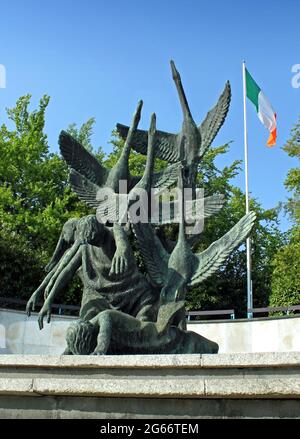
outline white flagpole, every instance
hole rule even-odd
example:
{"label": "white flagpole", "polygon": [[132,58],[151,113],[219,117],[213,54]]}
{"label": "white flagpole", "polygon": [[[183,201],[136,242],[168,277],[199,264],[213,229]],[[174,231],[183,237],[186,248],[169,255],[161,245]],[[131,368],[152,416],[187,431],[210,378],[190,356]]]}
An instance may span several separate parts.
{"label": "white flagpole", "polygon": [[[247,126],[246,103],[246,66],[244,60],[242,65],[243,71],[243,98],[244,120],[244,146],[245,168],[245,183],[246,205],[246,214],[249,213],[249,199],[248,176],[248,143]],[[247,238],[246,242],[247,262],[247,317],[252,319],[253,315],[252,311],[253,307],[252,284],[251,277],[251,245],[250,238]]]}

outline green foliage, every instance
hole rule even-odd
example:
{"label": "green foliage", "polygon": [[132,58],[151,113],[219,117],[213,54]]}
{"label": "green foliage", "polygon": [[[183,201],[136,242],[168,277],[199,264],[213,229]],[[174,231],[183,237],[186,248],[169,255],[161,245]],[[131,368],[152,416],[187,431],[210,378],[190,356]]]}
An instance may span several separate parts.
{"label": "green foliage", "polygon": [[91,137],[93,133],[93,126],[95,122],[95,118],[90,118],[79,128],[78,128],[76,123],[74,123],[70,124],[67,130],[69,133],[71,135],[76,139],[91,153],[93,148],[91,142]]}
{"label": "green foliage", "polygon": [[[0,250],[1,254],[0,275],[1,296],[28,298],[44,277],[43,268],[48,261],[54,249],[64,222],[71,217],[80,217],[90,213],[89,209],[79,201],[68,185],[68,170],[66,164],[58,154],[50,153],[47,138],[44,131],[46,109],[49,102],[49,96],[42,97],[37,110],[29,111],[30,95],[19,98],[15,108],[6,111],[14,127],[11,131],[3,124],[0,130]],[[240,162],[236,161],[231,165],[218,170],[215,165],[215,158],[228,152],[229,144],[208,150],[199,168],[198,185],[204,188],[205,194],[224,193],[227,200],[226,205],[220,213],[206,222],[204,232],[197,250],[201,251],[229,230],[245,213],[245,205],[244,194],[237,188],[231,185],[231,180],[240,172]],[[246,310],[246,264],[245,247],[235,251],[217,274],[198,288],[191,291],[188,297],[188,308],[199,309],[216,309],[234,308],[241,316]],[[271,261],[278,248],[282,245],[282,237],[277,226],[277,213],[276,209],[265,211],[256,200],[251,200],[251,208],[257,212],[259,220],[253,235],[253,268],[254,302],[256,306],[266,305],[270,291]],[[113,131],[112,152],[106,156],[100,147],[95,154],[99,161],[109,168],[115,164],[121,152],[124,143]],[[92,117],[80,129],[73,123],[67,130],[84,145],[89,151],[93,151],[91,139],[94,121]],[[61,302],[78,304],[81,298],[80,285],[77,278],[60,299]],[[146,157],[132,151],[130,157],[130,170],[133,175],[143,175]],[[176,239],[177,226],[164,227],[169,237]],[[155,169],[160,170],[167,165],[164,161],[156,159]]]}
{"label": "green foliage", "polygon": [[91,139],[93,134],[93,127],[95,123],[95,118],[89,118],[79,129],[76,123],[73,123],[68,126],[67,131],[70,134],[90,152],[94,154],[101,163],[104,160],[105,154],[102,148],[100,146],[96,152],[93,150],[92,141]]}
{"label": "green foliage", "polygon": [[46,135],[44,134],[45,114],[49,101],[49,96],[44,96],[40,101],[38,109],[30,112],[29,108],[31,96],[27,95],[20,98],[14,108],[7,110],[8,117],[15,127],[10,131],[4,123],[0,129],[0,210],[1,262],[0,267],[1,295],[5,297],[28,297],[32,291],[36,288],[44,276],[43,268],[49,259],[54,249],[64,222],[71,217],[79,217],[87,213],[87,209],[70,189],[67,182],[68,178],[68,171],[66,165],[59,155],[50,153]]}
{"label": "green foliage", "polygon": [[[246,312],[247,291],[246,282],[246,253],[245,244],[232,253],[218,272],[198,287],[190,292],[188,296],[188,309],[234,309],[238,317],[244,317]],[[257,215],[257,220],[251,236],[252,258],[252,276],[255,307],[267,306],[269,295],[271,291],[271,271],[270,263],[277,250],[282,244],[282,236],[277,224],[277,209],[264,210],[256,200],[252,199],[250,203],[250,210],[255,211]],[[245,213],[245,197],[241,190],[235,187],[231,187],[227,203],[218,215],[206,221],[202,240],[197,251],[201,251],[208,247],[212,242],[224,235],[230,228],[234,226]]]}
{"label": "green foliage", "polygon": [[42,263],[35,251],[28,247],[27,243],[20,236],[14,235],[6,235],[2,229],[0,239],[0,253],[1,257],[0,272],[0,297],[6,297],[20,299],[27,299],[31,294],[35,286],[39,284],[44,275]]}
{"label": "green foliage", "polygon": [[[281,248],[276,254],[272,263],[273,272],[272,279],[272,293],[270,297],[270,306],[281,306],[296,305],[300,304],[300,211],[300,167],[290,169],[285,180],[285,186],[293,194],[285,204],[286,210],[293,222],[292,228],[288,232],[286,238],[286,245]],[[291,129],[291,137],[287,142],[283,149],[289,156],[299,160],[300,158],[300,122]]]}
{"label": "green foliage", "polygon": [[[103,163],[106,167],[111,168],[115,165],[119,158],[124,144],[124,140],[118,137],[117,131],[112,131],[112,139],[110,143],[112,146],[112,152],[108,154],[108,156],[102,160]],[[141,175],[143,174],[146,162],[146,156],[143,155],[136,152],[132,149],[130,153],[129,162],[129,170],[132,175]],[[167,166],[167,163],[164,161],[156,158],[155,163],[155,171],[159,171]]]}
{"label": "green foliage", "polygon": [[272,265],[274,269],[272,279],[272,293],[270,297],[270,306],[279,306],[300,305],[300,278],[299,274],[300,260],[300,243],[298,239],[298,242],[291,242],[279,250],[275,257]]}
{"label": "green foliage", "polygon": [[[299,227],[300,223],[300,169],[298,166],[297,168],[293,168],[288,172],[287,177],[285,181],[285,185],[288,191],[292,192],[292,197],[289,198],[286,204],[286,209],[295,223],[295,227]],[[291,129],[291,137],[283,148],[284,151],[288,153],[289,156],[294,158],[300,160],[300,123],[298,123]]]}

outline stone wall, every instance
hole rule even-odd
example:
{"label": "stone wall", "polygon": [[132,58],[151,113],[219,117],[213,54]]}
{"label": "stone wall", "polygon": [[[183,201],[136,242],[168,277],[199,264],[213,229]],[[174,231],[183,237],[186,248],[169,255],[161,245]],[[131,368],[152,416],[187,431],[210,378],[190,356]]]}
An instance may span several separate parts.
{"label": "stone wall", "polygon": [[29,319],[25,312],[3,309],[0,308],[0,354],[43,354],[60,355],[64,350],[66,345],[65,340],[65,335],[67,328],[74,317],[62,316],[52,316],[52,320],[50,324],[45,323],[42,331],[39,330],[37,319],[37,315],[35,312]]}
{"label": "stone wall", "polygon": [[[283,352],[300,351],[300,315],[291,317],[245,320],[223,320],[199,323],[193,322],[188,323],[188,329],[196,332],[218,343],[220,347],[220,353],[250,352]],[[53,316],[51,324],[45,323],[43,331],[38,330],[37,314],[33,314],[29,319],[24,312],[4,309],[0,309],[0,353],[11,354],[42,354],[59,355],[65,350],[65,333],[68,326],[75,317],[59,316]]]}
{"label": "stone wall", "polygon": [[219,353],[260,352],[283,352],[300,351],[300,315],[297,316],[253,319],[229,320],[200,323],[192,323],[188,325],[188,329],[196,332],[218,343],[220,348]]}

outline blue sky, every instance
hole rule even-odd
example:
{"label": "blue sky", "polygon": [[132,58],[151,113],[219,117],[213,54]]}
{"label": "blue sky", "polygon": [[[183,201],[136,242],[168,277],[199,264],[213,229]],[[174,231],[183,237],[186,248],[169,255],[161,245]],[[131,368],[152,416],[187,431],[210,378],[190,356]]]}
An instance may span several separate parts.
{"label": "blue sky", "polygon": [[[33,108],[43,94],[50,94],[51,101],[47,114],[46,130],[52,151],[58,151],[57,140],[60,130],[67,127],[71,122],[82,123],[93,115],[96,119],[93,141],[95,147],[102,145],[107,152],[111,131],[117,122],[129,123],[138,100],[144,99],[143,115],[140,126],[147,129],[151,112],[156,111],[158,128],[172,132],[180,131],[182,117],[175,87],[170,74],[169,60],[174,59],[182,79],[194,118],[199,123],[221,93],[227,78],[231,81],[233,97],[231,107],[227,120],[215,141],[214,146],[233,140],[230,152],[219,161],[220,166],[243,157],[242,60],[246,60],[248,69],[272,103],[278,115],[278,146],[270,150],[265,145],[268,133],[258,120],[253,105],[248,103],[249,151],[249,183],[252,194],[268,209],[287,197],[283,182],[289,168],[298,164],[280,149],[289,136],[289,131],[300,115],[300,90],[292,87],[292,66],[300,63],[300,30],[299,26],[300,4],[298,0],[238,1],[163,0],[139,1],[68,0],[43,2],[33,0],[21,1],[12,0],[1,4],[0,49],[0,63],[6,67],[6,89],[0,89],[0,123],[6,122],[5,107],[12,107],[21,95],[31,92]],[[234,182],[244,189],[244,174],[242,173]],[[282,217],[282,228],[286,229],[290,223]]]}

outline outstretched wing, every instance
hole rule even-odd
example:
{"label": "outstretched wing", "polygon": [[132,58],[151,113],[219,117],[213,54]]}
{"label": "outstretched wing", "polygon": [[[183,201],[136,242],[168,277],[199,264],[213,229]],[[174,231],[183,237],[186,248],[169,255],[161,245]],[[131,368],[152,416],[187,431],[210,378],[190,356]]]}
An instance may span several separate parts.
{"label": "outstretched wing", "polygon": [[211,245],[204,251],[194,256],[197,263],[197,268],[190,281],[189,286],[197,285],[215,273],[224,261],[235,248],[239,246],[241,242],[247,238],[251,231],[257,215],[253,212],[250,212],[243,217],[233,228],[222,237]]}
{"label": "outstretched wing", "polygon": [[[170,187],[178,181],[178,173],[182,163],[178,162],[177,163],[171,164],[161,171],[153,173],[151,177],[151,187],[154,189],[160,189],[159,193],[165,189]],[[129,187],[129,190],[133,189],[136,185],[141,180],[142,176],[130,176],[130,179],[128,183]]]}
{"label": "outstretched wing", "polygon": [[96,212],[97,218],[101,223],[106,223],[106,222],[122,224],[124,225],[128,223],[128,198],[127,194],[122,194],[122,195],[112,192],[100,201],[99,199]]}
{"label": "outstretched wing", "polygon": [[197,219],[199,217],[197,216],[207,218],[217,213],[223,206],[225,202],[224,195],[220,194],[216,194],[202,199],[198,199],[191,201],[186,201],[185,212],[185,218],[193,218]]}
{"label": "outstretched wing", "polygon": [[101,186],[105,184],[109,171],[99,163],[95,157],[91,154],[75,139],[71,135],[64,131],[61,131],[59,139],[60,150],[65,160],[69,167],[73,169],[96,185]]}
{"label": "outstretched wing", "polygon": [[151,178],[151,187],[154,188],[164,190],[162,189],[168,188],[178,181],[178,178],[179,172],[181,168],[181,162],[177,162],[166,167],[166,168],[159,172],[154,173]]}
{"label": "outstretched wing", "polygon": [[168,262],[170,255],[163,247],[159,239],[155,234],[151,224],[138,222],[140,223],[132,223],[132,228],[137,240],[139,250],[141,254],[148,273],[153,284],[157,286],[162,287],[166,281],[168,270]]}
{"label": "outstretched wing", "polygon": [[[224,195],[220,194],[215,194],[215,195],[204,198],[204,218],[208,218],[214,215],[219,212],[220,209],[224,207],[225,199]],[[192,248],[199,244],[202,238],[202,233],[198,233],[200,234],[191,234],[186,236],[186,238],[188,242],[191,247]]]}
{"label": "outstretched wing", "polygon": [[206,117],[199,127],[200,132],[202,141],[199,151],[199,157],[201,158],[206,151],[210,146],[224,122],[227,115],[230,103],[231,97],[231,89],[229,81],[227,81],[224,89],[216,105],[207,113]]}
{"label": "outstretched wing", "polygon": [[[211,216],[215,214],[223,207],[225,200],[224,196],[219,194],[207,197],[185,202],[185,219],[190,222],[194,220],[202,220]],[[163,224],[178,223],[181,218],[181,213],[178,205],[178,201],[176,200],[172,202],[164,201],[157,207],[160,207],[159,215],[155,224]],[[199,239],[199,234],[195,235],[192,235],[191,243],[195,244]],[[187,238],[190,244],[189,236]]]}
{"label": "outstretched wing", "polygon": [[70,174],[69,180],[72,190],[78,195],[79,199],[85,202],[89,206],[93,208],[97,207],[99,203],[97,200],[97,193],[100,188],[90,180],[73,169],[71,169]]}
{"label": "outstretched wing", "polygon": [[[180,161],[180,152],[178,149],[176,139],[177,135],[157,130],[155,136],[155,140],[154,145],[156,158],[157,157],[170,163],[174,163]],[[131,144],[132,148],[143,155],[147,155],[148,135],[148,131],[141,130],[137,129],[133,135]],[[126,139],[129,127],[118,123],[116,126],[117,131],[121,138]]]}

